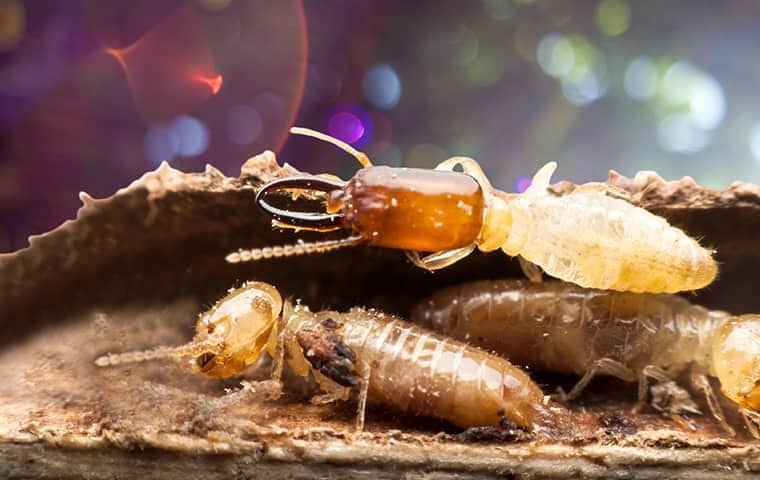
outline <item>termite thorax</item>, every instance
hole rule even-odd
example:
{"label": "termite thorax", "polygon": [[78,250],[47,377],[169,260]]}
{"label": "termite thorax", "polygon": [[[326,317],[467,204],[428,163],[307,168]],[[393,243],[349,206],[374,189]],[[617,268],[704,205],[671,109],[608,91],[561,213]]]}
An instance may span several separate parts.
{"label": "termite thorax", "polygon": [[477,239],[482,227],[484,202],[483,193],[479,184],[474,178],[461,173],[423,169],[380,167],[363,168],[340,190],[333,191],[327,197],[327,212],[343,212],[343,227],[366,239],[369,245],[391,248],[425,251],[446,250],[470,245]]}

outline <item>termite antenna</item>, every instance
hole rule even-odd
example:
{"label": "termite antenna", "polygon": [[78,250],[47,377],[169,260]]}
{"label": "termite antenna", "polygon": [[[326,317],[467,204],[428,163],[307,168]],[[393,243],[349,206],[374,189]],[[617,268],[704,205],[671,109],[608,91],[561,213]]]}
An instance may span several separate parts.
{"label": "termite antenna", "polygon": [[260,248],[248,249],[241,249],[235,252],[228,254],[224,259],[229,263],[238,263],[254,261],[265,259],[305,255],[316,253],[323,253],[342,248],[361,244],[365,240],[359,236],[352,236],[342,239],[312,242]]}
{"label": "termite antenna", "polygon": [[206,340],[197,342],[191,342],[183,345],[172,347],[161,346],[146,350],[138,351],[134,351],[114,354],[110,353],[99,357],[94,362],[97,367],[106,367],[129,363],[135,363],[170,358],[180,359],[182,358],[196,356],[205,352],[218,350],[220,345],[220,340],[216,338],[210,338]]}
{"label": "termite antenna", "polygon": [[357,150],[345,142],[326,134],[311,129],[300,127],[293,127],[289,130],[291,134],[301,135],[311,137],[329,143],[354,156],[359,163],[365,168],[374,166],[367,155]]}

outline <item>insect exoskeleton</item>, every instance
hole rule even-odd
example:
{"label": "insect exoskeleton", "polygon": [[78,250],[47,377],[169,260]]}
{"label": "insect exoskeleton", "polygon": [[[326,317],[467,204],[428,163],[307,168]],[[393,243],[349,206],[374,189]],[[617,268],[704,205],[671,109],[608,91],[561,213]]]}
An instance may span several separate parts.
{"label": "insect exoskeleton", "polygon": [[[366,155],[341,141],[309,129],[295,128],[291,132],[325,140],[354,155],[364,166],[347,182],[320,176],[302,176],[277,179],[263,186],[257,194],[257,203],[274,218],[274,224],[280,227],[326,231],[341,229],[351,233],[343,240],[261,249],[242,249],[227,256],[230,263],[325,251],[358,244],[405,250],[415,265],[431,270],[443,268],[465,257],[477,248],[485,252],[501,249],[508,255],[519,256],[553,276],[585,287],[638,292],[668,293],[703,288],[715,278],[718,269],[710,251],[662,218],[619,198],[608,195],[606,188],[580,188],[563,196],[555,196],[546,188],[557,163],[551,162],[537,172],[530,186],[524,194],[507,194],[494,188],[476,161],[465,157],[454,157],[440,163],[435,170],[373,166]],[[299,212],[277,208],[269,200],[273,192],[297,189],[321,192],[325,197],[326,212]],[[418,252],[434,252],[421,258]],[[460,166],[462,173],[453,170]]]}
{"label": "insect exoskeleton", "polygon": [[729,319],[719,332],[713,347],[713,373],[720,379],[722,392],[738,405],[742,414],[754,421],[750,426],[756,426],[752,431],[755,436],[760,438],[760,432],[757,428],[760,424],[760,315],[743,315]]}
{"label": "insect exoskeleton", "polygon": [[104,355],[95,360],[96,365],[101,367],[168,358],[179,359],[190,359],[192,368],[210,377],[223,378],[234,376],[239,374],[258,359],[265,349],[274,357],[276,353],[278,332],[275,324],[283,305],[281,297],[276,288],[263,282],[249,282],[240,288],[232,290],[207,311],[199,315],[196,325],[196,334],[190,343],[174,347],[159,347],[147,350]]}
{"label": "insect exoskeleton", "polygon": [[[411,321],[447,335],[499,353],[516,363],[541,370],[577,374],[583,377],[565,398],[577,397],[596,374],[611,375],[630,382],[639,381],[639,408],[648,395],[647,378],[668,383],[690,367],[693,386],[704,393],[713,415],[727,431],[731,431],[707,378],[711,376],[719,380],[723,394],[735,403],[752,434],[759,437],[760,413],[760,315],[733,316],[725,312],[705,309],[677,296],[664,294],[642,294],[584,289],[571,284],[559,282],[531,283],[519,280],[501,280],[469,283],[441,291],[416,307],[411,316]],[[671,403],[667,408],[693,413],[698,412],[696,405],[687,397],[677,405]]]}
{"label": "insect exoskeleton", "polygon": [[511,217],[511,225],[505,242],[499,246],[508,255],[518,255],[539,266],[552,276],[589,288],[636,292],[667,293],[703,288],[712,282],[717,274],[717,264],[712,257],[712,252],[661,217],[653,214],[622,199],[607,195],[604,189],[580,189],[563,196],[549,194],[547,188],[556,164],[550,163],[537,172],[532,184],[525,193],[510,200],[504,208]]}
{"label": "insect exoskeleton", "polygon": [[361,429],[364,421],[364,406],[367,398],[415,414],[437,417],[463,427],[497,426],[508,420],[528,430],[554,429],[563,422],[564,409],[548,400],[527,374],[504,359],[458,341],[445,338],[391,316],[359,308],[343,313],[329,311],[314,313],[305,307],[283,303],[277,289],[265,283],[253,282],[232,291],[198,319],[196,336],[188,344],[175,347],[158,347],[151,350],[104,355],[94,361],[100,367],[165,358],[190,359],[190,367],[211,377],[228,377],[238,375],[266,350],[273,358],[272,380],[280,380],[284,360],[297,376],[312,375],[324,393],[314,398],[315,402],[324,403],[347,398],[354,389],[359,389],[359,412],[356,425]]}

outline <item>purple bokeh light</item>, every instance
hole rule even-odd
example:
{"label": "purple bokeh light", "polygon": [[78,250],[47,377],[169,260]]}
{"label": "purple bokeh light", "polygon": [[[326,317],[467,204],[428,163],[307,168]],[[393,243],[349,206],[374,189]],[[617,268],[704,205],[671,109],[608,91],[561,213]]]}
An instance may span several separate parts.
{"label": "purple bokeh light", "polygon": [[525,192],[532,182],[530,177],[522,176],[523,177],[518,177],[518,178],[515,183],[515,188],[518,193],[522,193]]}
{"label": "purple bokeh light", "polygon": [[332,115],[328,121],[328,130],[329,134],[348,143],[352,144],[361,139],[365,132],[365,127],[358,116],[350,112],[342,111]]}

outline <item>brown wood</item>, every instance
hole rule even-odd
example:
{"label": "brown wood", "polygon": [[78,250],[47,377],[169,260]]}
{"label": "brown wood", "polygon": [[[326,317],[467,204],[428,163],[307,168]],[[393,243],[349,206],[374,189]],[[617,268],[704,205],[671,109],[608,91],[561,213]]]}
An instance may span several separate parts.
{"label": "brown wood", "polygon": [[[428,419],[408,417],[389,410],[369,408],[365,433],[353,434],[354,404],[313,407],[303,386],[291,381],[285,398],[273,402],[252,391],[227,396],[225,389],[239,389],[239,381],[212,381],[169,363],[139,364],[124,368],[98,369],[91,363],[100,353],[184,342],[191,337],[196,315],[237,282],[252,279],[268,281],[316,308],[366,305],[405,315],[414,303],[440,287],[472,279],[520,275],[518,266],[502,254],[474,255],[433,275],[409,265],[398,251],[367,248],[348,249],[324,255],[236,265],[224,264],[224,254],[237,248],[286,243],[297,237],[273,230],[253,203],[254,188],[263,181],[295,172],[279,168],[270,152],[246,162],[240,179],[227,178],[210,167],[205,173],[185,174],[163,166],[107,199],[95,200],[85,196],[76,220],[32,240],[30,248],[0,258],[0,367],[0,477],[177,478],[203,477],[330,478],[481,478],[539,476],[557,478],[572,476],[646,478],[747,478],[760,475],[760,445],[744,437],[728,438],[709,417],[667,419],[654,412],[628,413],[635,399],[634,387],[604,379],[571,408],[593,434],[560,439],[532,438],[519,431],[482,429],[466,431]],[[637,182],[619,177],[614,182],[631,193],[634,202],[663,214],[673,223],[717,249],[722,272],[716,285],[689,297],[692,302],[740,313],[760,310],[760,298],[756,293],[760,260],[760,188],[738,182],[723,193],[705,189],[689,181],[665,182],[653,176]],[[573,378],[536,377],[548,390]],[[266,365],[246,376],[249,380],[266,377]],[[315,233],[303,238],[324,238]]]}

